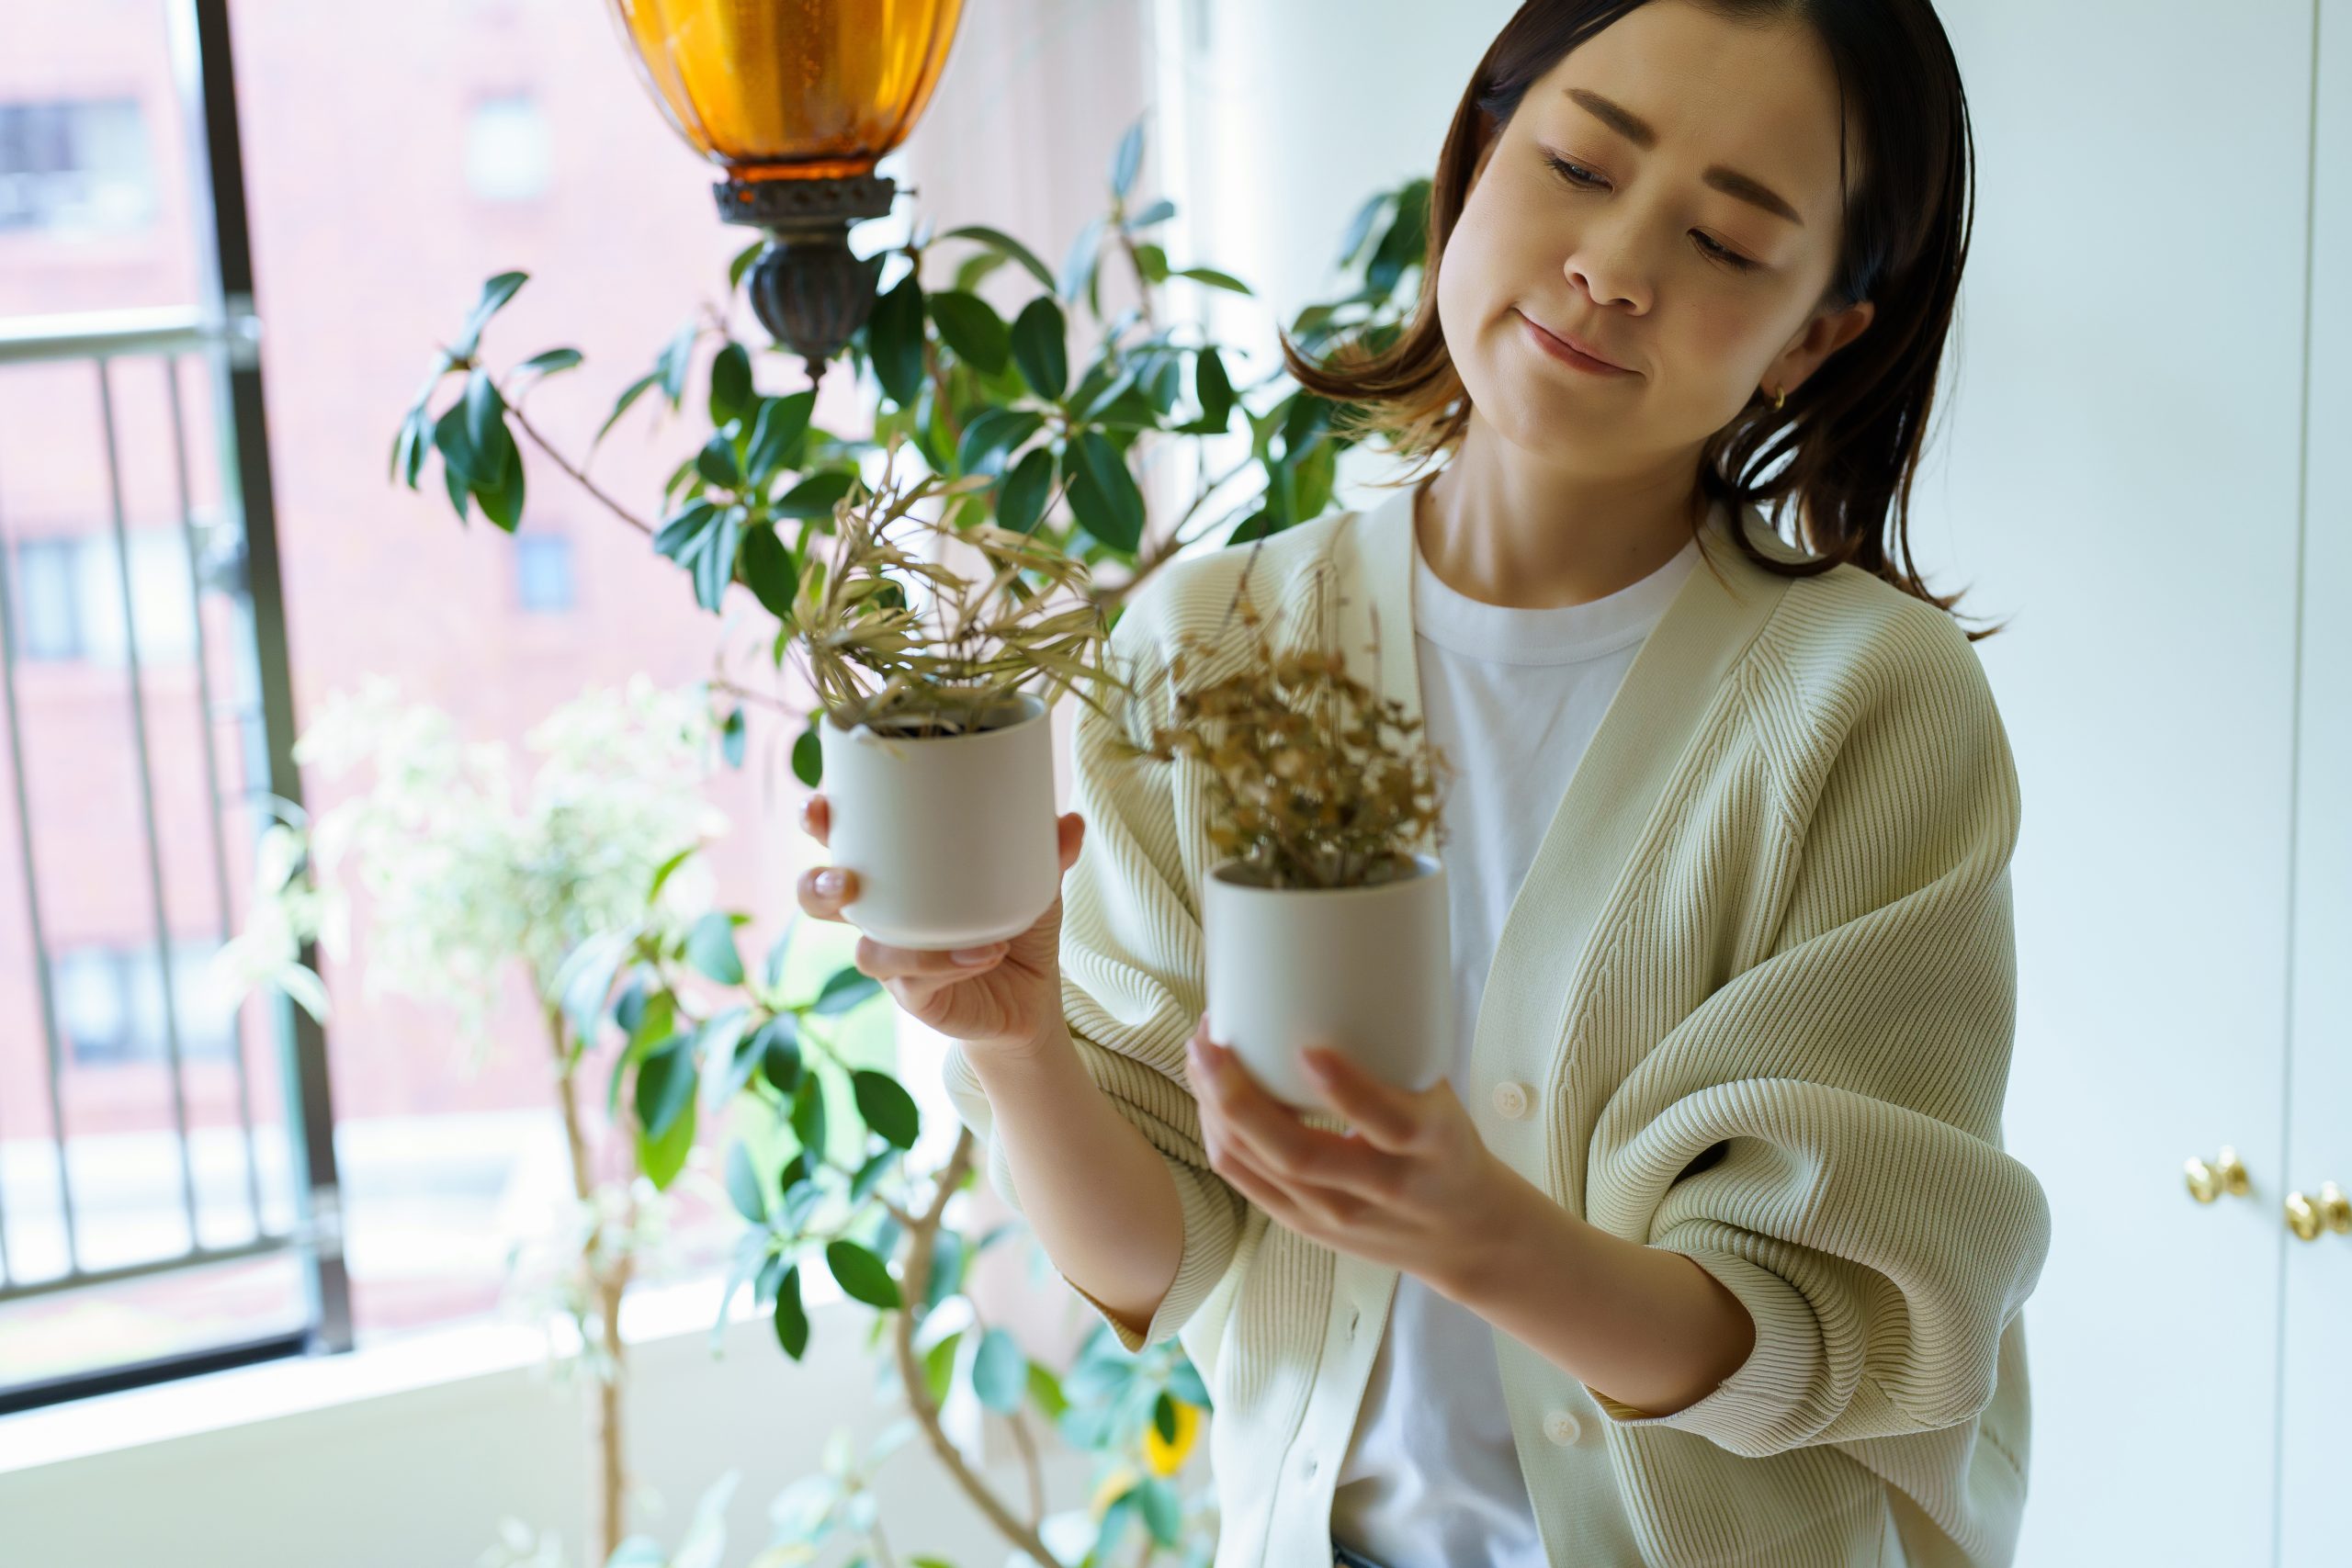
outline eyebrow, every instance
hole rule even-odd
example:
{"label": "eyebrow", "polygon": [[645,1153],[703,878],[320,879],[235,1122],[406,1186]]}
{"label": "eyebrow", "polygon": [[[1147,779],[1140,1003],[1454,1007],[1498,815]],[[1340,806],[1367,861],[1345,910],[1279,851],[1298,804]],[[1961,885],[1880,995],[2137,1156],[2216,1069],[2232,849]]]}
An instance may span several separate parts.
{"label": "eyebrow", "polygon": [[[1804,220],[1788,201],[1753,177],[1721,165],[1713,165],[1701,176],[1705,184],[1803,227]],[[1658,137],[1654,128],[1631,111],[1599,94],[1583,88],[1570,87],[1564,90],[1566,96],[1645,151],[1656,146]]]}

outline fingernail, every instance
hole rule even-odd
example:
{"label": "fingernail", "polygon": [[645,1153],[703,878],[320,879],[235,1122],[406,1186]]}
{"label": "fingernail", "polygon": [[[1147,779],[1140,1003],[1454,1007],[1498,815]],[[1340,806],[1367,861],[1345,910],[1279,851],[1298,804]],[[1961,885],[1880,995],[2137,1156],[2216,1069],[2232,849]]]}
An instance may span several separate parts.
{"label": "fingernail", "polygon": [[991,961],[1004,949],[1001,943],[988,946],[956,951],[952,956],[956,964],[967,965],[978,965]]}
{"label": "fingernail", "polygon": [[815,888],[820,894],[829,896],[842,892],[844,878],[842,873],[835,868],[820,871],[815,879]]}

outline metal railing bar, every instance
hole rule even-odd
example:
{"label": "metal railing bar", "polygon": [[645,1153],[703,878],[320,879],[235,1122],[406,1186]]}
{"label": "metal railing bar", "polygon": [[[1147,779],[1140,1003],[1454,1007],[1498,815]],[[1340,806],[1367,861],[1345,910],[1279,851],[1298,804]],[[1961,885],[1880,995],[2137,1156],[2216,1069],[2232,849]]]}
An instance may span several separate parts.
{"label": "metal railing bar", "polygon": [[[198,705],[220,931],[224,945],[235,936],[224,823],[225,804],[220,787],[216,742],[209,713],[211,675],[204,623],[204,612],[179,371],[181,361],[175,355],[159,361],[166,388],[182,536],[187,559],[193,641],[198,678]],[[244,1006],[243,998],[229,1019],[230,1054],[233,1065],[240,1123],[243,1135],[250,1213],[256,1236],[264,1232],[257,1155],[243,1033]]]}
{"label": "metal railing bar", "polygon": [[0,1416],[202,1374],[303,1355],[311,1348],[308,1332],[293,1332],[194,1352],[0,1389]]}
{"label": "metal railing bar", "polygon": [[259,329],[251,320],[232,317],[208,321],[198,309],[182,306],[21,317],[0,321],[0,365],[98,359],[120,355],[178,355],[220,342],[242,343],[252,341]]}
{"label": "metal railing bar", "polygon": [[0,1304],[59,1292],[174,1273],[208,1265],[237,1261],[285,1252],[302,1245],[301,1236],[287,1234],[264,1234],[250,1241],[219,1247],[195,1248],[169,1257],[101,1269],[74,1269],[60,1276],[14,1283],[0,1289]]}
{"label": "metal railing bar", "polygon": [[[78,1232],[65,1145],[65,1122],[60,1085],[62,1054],[53,981],[41,910],[39,876],[32,833],[17,689],[13,586],[10,578],[10,545],[4,528],[0,528],[0,689],[5,689],[6,716],[27,911],[45,1043],[44,1066],[64,1241],[69,1269],[78,1264]],[[0,1281],[8,1277],[4,1255],[0,1255]]]}
{"label": "metal railing bar", "polygon": [[144,701],[142,668],[138,647],[138,626],[132,593],[130,559],[111,381],[106,359],[92,361],[98,380],[111,506],[113,536],[117,550],[132,724],[143,817],[166,1049],[190,1249],[199,1247],[200,1237],[187,1115],[183,1055],[179,1034],[177,993],[175,986]]}

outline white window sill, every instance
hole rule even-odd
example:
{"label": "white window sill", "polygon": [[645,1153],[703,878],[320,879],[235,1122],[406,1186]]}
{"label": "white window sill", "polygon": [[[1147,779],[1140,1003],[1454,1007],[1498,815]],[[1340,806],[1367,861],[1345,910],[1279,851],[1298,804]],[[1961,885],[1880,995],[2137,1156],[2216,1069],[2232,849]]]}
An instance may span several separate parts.
{"label": "white window sill", "polygon": [[[492,1320],[410,1335],[339,1355],[284,1359],[0,1416],[0,1475],[259,1422],[528,1369],[548,1361],[552,1339],[531,1325]],[[721,1279],[714,1276],[673,1284],[641,1287],[629,1292],[621,1312],[624,1340],[633,1347],[710,1335]],[[739,1289],[729,1314],[729,1341],[755,1343],[769,1331],[747,1285]],[[813,1314],[844,1304],[838,1285],[821,1270],[804,1277],[805,1302]],[[571,1324],[558,1319],[551,1331],[554,1352],[568,1356],[578,1345]]]}

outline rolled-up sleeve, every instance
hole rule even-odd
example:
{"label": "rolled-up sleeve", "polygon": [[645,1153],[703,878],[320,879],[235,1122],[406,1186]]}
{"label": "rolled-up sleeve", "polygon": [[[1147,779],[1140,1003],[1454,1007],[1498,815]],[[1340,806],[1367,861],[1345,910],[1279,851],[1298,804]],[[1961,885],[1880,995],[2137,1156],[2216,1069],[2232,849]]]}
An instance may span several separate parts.
{"label": "rolled-up sleeve", "polygon": [[1740,1301],[1754,1321],[1754,1344],[1742,1366],[1713,1391],[1679,1410],[1651,1415],[1589,1390],[1612,1423],[1685,1429],[1748,1458],[1815,1444],[1933,1430],[1973,1419],[1992,1400],[2002,1337],[2038,1280],[2051,1239],[2048,1201],[2034,1174],[2001,1148],[2000,1121],[2017,1013],[2009,862],[2019,820],[2015,765],[1981,668],[1956,633],[1917,639],[1921,654],[1868,687],[1821,694],[1837,736],[1815,772],[1797,778],[1778,831],[1784,897],[1768,956],[1730,978],[1684,1018],[1615,1094],[1595,1135],[1589,1182],[1595,1224],[1690,1258]]}

